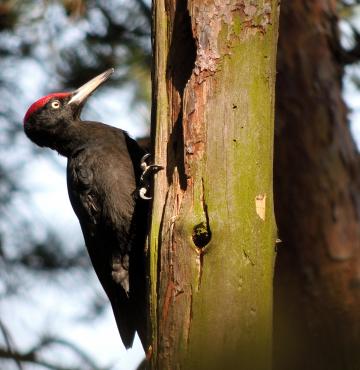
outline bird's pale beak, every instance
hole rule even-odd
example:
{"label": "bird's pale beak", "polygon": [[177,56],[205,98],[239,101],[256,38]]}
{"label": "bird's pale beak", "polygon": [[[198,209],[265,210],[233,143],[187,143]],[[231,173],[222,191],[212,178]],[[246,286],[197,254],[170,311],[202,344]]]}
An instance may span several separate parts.
{"label": "bird's pale beak", "polygon": [[72,96],[68,103],[69,104],[75,104],[79,106],[83,105],[83,104],[90,95],[101,85],[108,80],[114,71],[114,68],[110,68],[101,74],[92,79],[73,92]]}

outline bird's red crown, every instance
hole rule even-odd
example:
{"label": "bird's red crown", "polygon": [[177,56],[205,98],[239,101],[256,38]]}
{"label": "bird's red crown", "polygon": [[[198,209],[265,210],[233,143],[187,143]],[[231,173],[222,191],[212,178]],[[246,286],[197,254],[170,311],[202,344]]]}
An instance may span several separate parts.
{"label": "bird's red crown", "polygon": [[25,123],[30,117],[30,116],[44,106],[50,99],[55,98],[61,99],[70,95],[72,94],[70,93],[52,93],[41,98],[32,104],[28,109],[24,117],[23,123],[24,122]]}

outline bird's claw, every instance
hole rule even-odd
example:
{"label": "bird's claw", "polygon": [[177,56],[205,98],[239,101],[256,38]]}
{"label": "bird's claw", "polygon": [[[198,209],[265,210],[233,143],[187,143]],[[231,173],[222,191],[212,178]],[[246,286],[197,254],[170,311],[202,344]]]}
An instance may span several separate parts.
{"label": "bird's claw", "polygon": [[139,190],[139,195],[141,199],[146,200],[150,200],[153,198],[151,197],[146,196],[146,194],[148,190],[146,187],[141,187]]}
{"label": "bird's claw", "polygon": [[140,178],[140,182],[145,182],[150,175],[155,173],[163,169],[163,166],[158,165],[154,164],[148,165],[146,161],[150,156],[151,158],[151,154],[147,153],[141,159],[141,163],[140,165],[143,172]]}
{"label": "bird's claw", "polygon": [[152,155],[149,153],[145,154],[141,159],[141,164],[140,162],[141,169],[145,172],[148,166],[146,162],[146,159],[150,157]]}
{"label": "bird's claw", "polygon": [[141,159],[141,161],[140,166],[143,171],[140,178],[140,182],[139,195],[141,199],[148,200],[152,199],[152,197],[148,197],[146,194],[148,191],[150,187],[150,176],[165,168],[162,166],[154,164],[148,165],[146,161],[150,156],[151,158],[151,154],[147,153]]}

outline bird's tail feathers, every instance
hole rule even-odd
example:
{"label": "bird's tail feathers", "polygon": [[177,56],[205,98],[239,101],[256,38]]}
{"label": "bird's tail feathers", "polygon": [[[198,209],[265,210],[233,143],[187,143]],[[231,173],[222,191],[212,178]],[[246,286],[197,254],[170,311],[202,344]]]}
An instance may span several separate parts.
{"label": "bird's tail feathers", "polygon": [[121,288],[120,288],[116,297],[115,296],[116,301],[111,301],[112,308],[118,329],[123,343],[126,349],[128,349],[132,347],[136,331],[136,327],[135,322],[136,319],[133,312],[132,305],[127,293]]}

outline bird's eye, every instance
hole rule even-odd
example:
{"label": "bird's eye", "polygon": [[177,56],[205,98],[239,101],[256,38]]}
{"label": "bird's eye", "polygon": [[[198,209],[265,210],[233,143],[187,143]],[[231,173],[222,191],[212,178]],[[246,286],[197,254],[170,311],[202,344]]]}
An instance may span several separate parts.
{"label": "bird's eye", "polygon": [[60,107],[60,103],[57,99],[55,102],[54,100],[51,104],[51,107],[55,109],[58,109]]}

